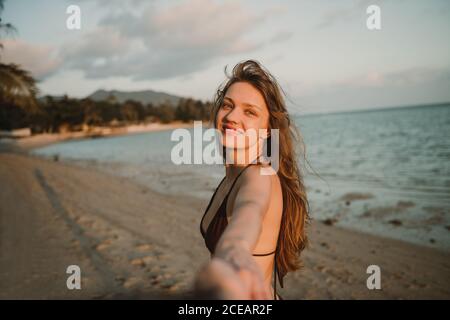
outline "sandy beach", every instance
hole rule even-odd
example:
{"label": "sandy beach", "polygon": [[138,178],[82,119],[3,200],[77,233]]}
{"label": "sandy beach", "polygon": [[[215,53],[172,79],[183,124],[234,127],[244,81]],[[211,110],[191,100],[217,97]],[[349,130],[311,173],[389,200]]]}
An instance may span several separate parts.
{"label": "sandy beach", "polygon": [[[127,178],[122,178],[91,168],[41,158],[28,154],[27,149],[41,144],[29,143],[14,147],[10,144],[0,144],[0,298],[39,299],[113,299],[117,298],[154,299],[191,298],[195,272],[210,258],[199,230],[199,224],[207,202],[182,194],[163,194]],[[287,276],[280,294],[286,299],[450,299],[450,254],[444,251],[362,233],[314,220],[309,227],[310,246],[303,254],[304,268]],[[82,290],[68,290],[66,268],[70,265],[80,265],[82,276]],[[378,265],[381,269],[381,290],[369,290],[366,286],[368,265]]]}
{"label": "sandy beach", "polygon": [[150,132],[180,128],[189,128],[193,126],[193,123],[189,122],[174,121],[170,123],[154,123],[130,125],[121,127],[93,127],[85,131],[72,131],[60,133],[46,133],[31,135],[31,136],[18,139],[4,139],[0,142],[8,143],[15,147],[18,147],[25,150],[29,150],[33,148],[37,148],[60,142],[71,140],[76,140],[93,138],[121,136],[131,134]]}

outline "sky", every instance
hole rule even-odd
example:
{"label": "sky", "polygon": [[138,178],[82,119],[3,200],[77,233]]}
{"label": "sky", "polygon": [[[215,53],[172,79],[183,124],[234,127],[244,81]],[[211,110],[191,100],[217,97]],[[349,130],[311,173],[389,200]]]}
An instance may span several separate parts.
{"label": "sky", "polygon": [[[11,22],[18,31],[13,35],[2,35],[3,50],[0,57],[2,63],[18,63],[37,79],[41,95],[67,95],[82,98],[99,89],[133,91],[150,89],[202,100],[211,100],[220,84],[226,80],[224,68],[230,71],[236,63],[249,59],[257,60],[274,75],[287,95],[288,111],[298,114],[335,112],[445,102],[450,101],[450,0],[399,0],[369,1],[365,0],[225,1],[203,0],[162,1],[144,0],[5,0],[2,22]],[[366,25],[369,14],[365,11],[369,5],[377,5],[380,9],[381,30],[369,30]],[[66,11],[71,4],[80,7],[80,30],[67,29],[66,22],[70,15]]]}

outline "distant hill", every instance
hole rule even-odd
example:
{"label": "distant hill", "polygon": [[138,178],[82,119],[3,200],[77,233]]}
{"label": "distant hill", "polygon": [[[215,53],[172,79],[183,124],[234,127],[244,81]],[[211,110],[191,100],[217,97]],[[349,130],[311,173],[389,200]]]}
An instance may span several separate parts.
{"label": "distant hill", "polygon": [[133,100],[138,101],[144,104],[152,103],[154,105],[158,105],[164,102],[168,101],[174,106],[176,106],[181,98],[177,96],[169,94],[163,92],[159,92],[151,90],[135,91],[131,91],[105,90],[98,90],[93,93],[87,97],[95,101],[107,100],[110,96],[114,96],[117,102],[122,103],[128,100]]}
{"label": "distant hill", "polygon": [[37,99],[39,102],[45,102],[47,98],[48,97],[54,98],[52,99],[55,101],[59,101],[63,99],[64,97],[63,95],[57,96],[45,95],[41,95],[43,96],[38,96]]}

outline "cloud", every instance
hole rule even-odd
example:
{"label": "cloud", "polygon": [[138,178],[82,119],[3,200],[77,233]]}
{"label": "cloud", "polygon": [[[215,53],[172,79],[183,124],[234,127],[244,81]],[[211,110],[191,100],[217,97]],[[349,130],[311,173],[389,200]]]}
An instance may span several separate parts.
{"label": "cloud", "polygon": [[[87,2],[94,3],[99,7],[120,8],[126,8],[139,6],[145,3],[148,3],[148,0],[129,0],[125,1],[121,0],[77,0],[77,2],[82,4]],[[71,4],[75,4],[73,0],[67,0],[67,2]]]}
{"label": "cloud", "polygon": [[[250,52],[262,47],[265,44],[246,38],[248,33],[274,14],[267,10],[259,14],[248,10],[238,2],[217,3],[210,0],[190,0],[158,10],[152,5],[138,14],[129,11],[116,14],[109,14],[100,21],[98,28],[78,43],[66,45],[62,51],[64,59],[70,67],[83,70],[88,78],[102,78],[112,76],[131,77],[135,80],[161,79],[187,75],[206,68],[218,58],[229,55]],[[285,39],[290,36],[284,34]]]}
{"label": "cloud", "polygon": [[371,0],[360,0],[356,2],[352,2],[352,4],[350,7],[346,7],[340,3],[335,7],[329,10],[324,14],[319,22],[316,26],[319,29],[332,27],[342,22],[350,20],[354,18],[362,15],[366,16],[366,9],[369,5],[373,4],[380,5],[383,1],[379,0],[375,3]]}
{"label": "cloud", "polygon": [[371,71],[361,75],[336,82],[335,86],[340,87],[350,87],[354,88],[371,87],[397,87],[417,85],[434,81],[448,81],[450,78],[450,70],[445,68],[416,67],[388,73],[383,73],[376,71]]}
{"label": "cloud", "polygon": [[294,34],[293,32],[289,31],[279,31],[268,40],[268,44],[280,43],[288,40],[291,39]]}
{"label": "cloud", "polygon": [[3,41],[4,48],[1,54],[1,59],[2,63],[14,63],[20,65],[24,69],[30,71],[33,76],[38,80],[42,80],[52,75],[61,66],[62,60],[56,56],[56,49],[50,46],[27,43],[21,40],[15,40],[7,39]]}
{"label": "cloud", "polygon": [[293,106],[294,110],[305,112],[315,112],[353,110],[380,107],[384,107],[442,102],[450,100],[450,95],[448,89],[450,85],[450,69],[446,67],[439,68],[415,67],[388,73],[371,72],[336,82],[325,84],[312,85],[302,92],[296,95],[295,100],[297,104]]}
{"label": "cloud", "polygon": [[387,85],[400,86],[419,85],[424,83],[444,81],[448,82],[450,79],[450,69],[439,69],[423,67],[416,67],[414,68],[408,69],[393,73],[389,73],[384,77],[384,81]]}
{"label": "cloud", "polygon": [[71,42],[62,47],[60,51],[60,55],[65,62],[66,67],[77,69],[84,69],[88,72],[92,69],[111,64],[120,59],[129,49],[131,45],[131,42],[117,31],[110,27],[100,27],[87,35],[78,42]]}

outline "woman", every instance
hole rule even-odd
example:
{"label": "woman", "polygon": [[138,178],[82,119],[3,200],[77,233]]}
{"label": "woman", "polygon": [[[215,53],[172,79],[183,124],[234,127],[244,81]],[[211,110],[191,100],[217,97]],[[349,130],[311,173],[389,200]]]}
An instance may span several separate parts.
{"label": "woman", "polygon": [[[225,160],[226,174],[213,195],[200,223],[200,229],[212,257],[211,261],[199,273],[196,283],[197,292],[213,292],[216,298],[231,299],[282,299],[276,291],[276,277],[283,288],[283,279],[287,272],[294,271],[300,268],[299,255],[306,245],[307,241],[305,230],[309,209],[302,177],[296,163],[296,156],[293,141],[295,131],[287,112],[281,90],[274,77],[256,61],[248,60],[235,66],[225,85],[217,91],[212,112],[212,120],[216,129],[221,133]],[[279,165],[273,175],[261,174],[261,169],[268,166],[260,162],[264,147],[270,148],[272,129],[278,129],[279,139]],[[256,140],[239,142],[237,138],[251,131],[259,133]]]}

